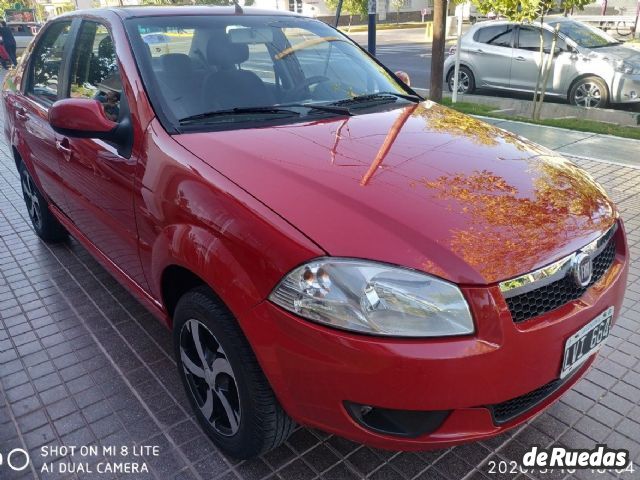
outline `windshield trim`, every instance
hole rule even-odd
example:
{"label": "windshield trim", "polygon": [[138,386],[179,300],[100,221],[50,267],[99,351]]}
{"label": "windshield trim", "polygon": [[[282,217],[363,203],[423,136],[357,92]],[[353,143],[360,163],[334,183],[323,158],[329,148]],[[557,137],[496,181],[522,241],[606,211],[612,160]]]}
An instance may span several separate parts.
{"label": "windshield trim", "polygon": [[[329,112],[323,113],[317,112],[312,115],[293,116],[284,118],[262,119],[258,122],[230,122],[181,125],[178,118],[174,115],[161,92],[156,75],[148,71],[146,62],[138,61],[147,55],[145,44],[137,30],[137,25],[141,19],[163,17],[163,15],[147,15],[126,18],[122,18],[128,40],[134,54],[135,64],[139,74],[150,105],[165,131],[171,135],[199,131],[214,131],[250,128],[306,122],[312,122],[328,116],[337,116]],[[346,42],[353,45],[390,76],[395,81],[400,91],[421,101],[425,99],[404,83],[390,70],[375,57],[370,55],[363,47],[334,27],[314,19],[292,15],[275,13],[267,17],[281,19],[285,21],[298,20],[312,22],[320,22],[325,27],[332,29],[337,40]],[[245,17],[266,17],[265,15],[246,13]],[[184,14],[179,17],[197,16],[201,19],[202,15],[192,15]],[[228,15],[212,14],[206,16],[217,17]],[[386,109],[387,105],[380,105],[380,110]],[[393,108],[398,108],[404,105],[397,104]],[[275,109],[279,105],[274,105]],[[374,113],[367,112],[361,114]]]}

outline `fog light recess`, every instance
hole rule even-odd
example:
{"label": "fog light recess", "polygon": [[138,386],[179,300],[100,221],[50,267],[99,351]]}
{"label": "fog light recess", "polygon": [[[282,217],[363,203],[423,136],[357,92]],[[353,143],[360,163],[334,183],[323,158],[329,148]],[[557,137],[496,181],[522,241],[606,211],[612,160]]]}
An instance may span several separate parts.
{"label": "fog light recess", "polygon": [[423,411],[388,409],[373,406],[354,403],[346,401],[344,404],[347,411],[356,422],[367,429],[381,434],[404,437],[413,438],[431,433],[438,429],[449,415],[450,411]]}

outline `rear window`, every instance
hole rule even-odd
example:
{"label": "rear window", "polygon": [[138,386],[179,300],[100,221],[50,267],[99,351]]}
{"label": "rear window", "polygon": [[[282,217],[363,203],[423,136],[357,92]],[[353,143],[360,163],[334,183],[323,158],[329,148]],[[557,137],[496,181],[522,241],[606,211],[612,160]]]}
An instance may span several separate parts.
{"label": "rear window", "polygon": [[34,32],[35,28],[31,26],[27,25],[8,25],[10,28],[14,36],[34,36]]}
{"label": "rear window", "polygon": [[482,28],[477,31],[474,37],[475,42],[510,48],[512,45],[514,26],[508,24],[506,25],[496,25]]}

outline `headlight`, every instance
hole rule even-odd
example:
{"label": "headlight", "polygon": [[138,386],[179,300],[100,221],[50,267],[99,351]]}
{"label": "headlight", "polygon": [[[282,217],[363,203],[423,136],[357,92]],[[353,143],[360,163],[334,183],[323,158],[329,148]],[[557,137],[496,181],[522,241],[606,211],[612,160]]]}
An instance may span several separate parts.
{"label": "headlight", "polygon": [[640,67],[635,66],[627,62],[620,60],[614,62],[614,66],[616,71],[621,73],[630,74],[636,74],[640,73]]}
{"label": "headlight", "polygon": [[321,258],[300,266],[285,276],[269,297],[271,301],[285,309],[307,319],[337,328],[377,335],[412,337],[434,337],[470,334],[474,332],[473,320],[467,303],[458,287],[452,284],[420,272],[370,261],[335,258]]}

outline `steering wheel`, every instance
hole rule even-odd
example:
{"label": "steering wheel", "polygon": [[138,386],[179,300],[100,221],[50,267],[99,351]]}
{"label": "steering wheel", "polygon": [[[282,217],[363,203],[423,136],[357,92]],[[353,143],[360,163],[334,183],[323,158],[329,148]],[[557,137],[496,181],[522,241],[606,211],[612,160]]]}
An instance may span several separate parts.
{"label": "steering wheel", "polygon": [[295,87],[290,91],[288,96],[294,97],[308,89],[309,87],[330,81],[332,80],[325,76],[320,75],[316,75],[305,79],[303,82]]}

